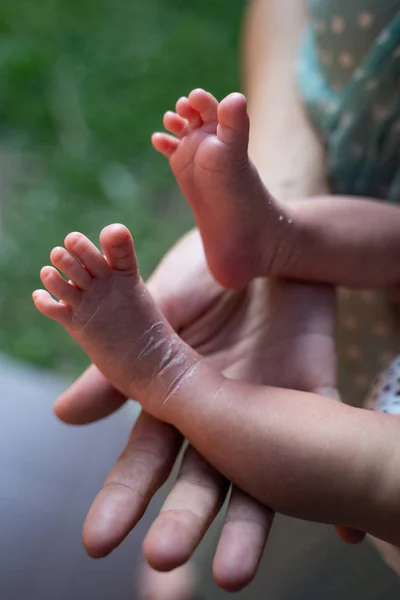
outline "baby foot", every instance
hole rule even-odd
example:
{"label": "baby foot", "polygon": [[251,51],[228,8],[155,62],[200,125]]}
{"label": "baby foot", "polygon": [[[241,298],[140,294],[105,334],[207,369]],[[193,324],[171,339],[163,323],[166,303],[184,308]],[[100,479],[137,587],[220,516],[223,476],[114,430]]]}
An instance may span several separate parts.
{"label": "baby foot", "polygon": [[[161,406],[176,393],[183,381],[195,375],[199,362],[197,354],[187,347],[173,331],[154,303],[139,274],[132,237],[126,227],[117,224],[106,227],[101,233],[100,240],[104,255],[81,233],[70,233],[65,240],[65,248],[56,246],[51,253],[51,261],[70,281],[65,280],[55,268],[48,266],[41,268],[41,279],[48,292],[39,289],[33,293],[34,302],[38,310],[46,316],[60,323],[79,344],[108,379],[124,394],[146,404],[146,409],[157,417]],[[156,400],[154,406],[150,404],[153,396]],[[55,300],[50,294],[60,299]]]}
{"label": "baby foot", "polygon": [[176,105],[176,112],[167,112],[164,117],[164,125],[174,136],[163,133],[154,133],[152,140],[154,148],[169,158],[171,168],[184,195],[191,207],[201,233],[210,270],[218,281],[226,287],[242,287],[255,276],[271,274],[276,255],[281,253],[280,243],[283,231],[287,232],[287,226],[291,222],[289,217],[270,195],[248,155],[249,125],[245,97],[239,93],[230,94],[220,103],[210,94],[200,88],[191,92],[188,98],[180,98]]}

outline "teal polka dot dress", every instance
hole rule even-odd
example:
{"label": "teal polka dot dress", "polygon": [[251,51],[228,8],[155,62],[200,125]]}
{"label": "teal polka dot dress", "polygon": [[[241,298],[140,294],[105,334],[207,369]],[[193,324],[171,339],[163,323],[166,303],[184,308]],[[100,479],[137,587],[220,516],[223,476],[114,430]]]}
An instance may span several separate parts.
{"label": "teal polka dot dress", "polygon": [[[332,193],[367,196],[400,204],[400,0],[308,0],[309,22],[303,41],[298,62],[298,80],[301,96],[310,116],[326,145],[326,168]],[[399,351],[400,329],[399,325],[400,303],[390,298],[387,291],[369,291],[339,290],[339,314],[337,335],[339,351],[339,386],[344,398],[357,405],[363,403],[370,382],[383,367],[389,365],[376,379],[366,401],[367,408],[400,415],[400,356],[396,357]]]}
{"label": "teal polka dot dress", "polygon": [[310,21],[302,46],[298,69],[300,91],[311,117],[326,143],[328,176],[334,193],[368,196],[400,204],[400,0],[309,0]]}

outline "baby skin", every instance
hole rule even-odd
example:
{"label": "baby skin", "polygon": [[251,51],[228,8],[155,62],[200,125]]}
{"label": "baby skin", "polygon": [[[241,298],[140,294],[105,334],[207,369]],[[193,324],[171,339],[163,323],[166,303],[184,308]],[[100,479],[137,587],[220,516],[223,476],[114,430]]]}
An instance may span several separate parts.
{"label": "baby skin", "polygon": [[[175,111],[164,114],[164,125],[171,134],[155,133],[152,138],[153,147],[169,159],[171,168],[183,194],[192,209],[201,234],[209,267],[216,280],[225,287],[240,288],[257,276],[279,277],[357,287],[391,285],[400,282],[400,268],[396,258],[400,250],[400,210],[396,207],[366,199],[331,196],[303,200],[283,205],[273,198],[263,183],[248,155],[249,123],[245,97],[237,93],[230,94],[219,103],[211,94],[201,89],[195,89],[187,97],[179,98]],[[368,263],[368,274],[364,268]]]}
{"label": "baby skin", "polygon": [[[64,247],[54,248],[50,259],[58,270],[49,266],[42,268],[41,279],[48,291],[38,290],[32,295],[39,312],[61,323],[113,385],[127,396],[136,398],[150,415],[176,426],[201,454],[230,480],[253,497],[276,511],[307,519],[340,523],[370,533],[392,543],[400,544],[399,508],[400,478],[393,480],[392,468],[388,472],[386,448],[391,447],[391,460],[400,458],[400,441],[396,418],[349,407],[316,395],[275,388],[256,386],[228,379],[209,365],[177,336],[154,304],[139,274],[131,235],[125,227],[117,224],[103,229],[100,238],[103,254],[82,234],[72,233],[67,236]],[[385,513],[382,517],[382,489],[385,490]],[[388,511],[387,496],[393,497],[392,507]],[[380,515],[371,525],[371,515]],[[69,281],[60,276],[60,270]]]}

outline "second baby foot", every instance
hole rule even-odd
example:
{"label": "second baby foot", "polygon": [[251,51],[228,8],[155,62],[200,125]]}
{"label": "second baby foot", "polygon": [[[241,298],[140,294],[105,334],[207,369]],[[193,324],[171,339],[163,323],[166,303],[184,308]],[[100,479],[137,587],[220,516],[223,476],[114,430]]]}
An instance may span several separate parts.
{"label": "second baby foot", "polygon": [[[108,379],[125,395],[146,403],[147,410],[158,416],[162,406],[176,393],[182,383],[197,372],[199,357],[181,341],[158,310],[139,274],[131,233],[122,224],[107,226],[102,232],[100,238],[103,255],[90,240],[80,233],[70,233],[65,240],[65,247],[55,247],[51,253],[51,261],[57,269],[48,265],[41,270],[41,280],[48,291],[38,289],[32,296],[37,309],[46,316],[60,323],[79,344]],[[151,397],[155,399],[153,408],[150,404]],[[59,271],[65,274],[68,281],[61,276]],[[55,300],[51,294],[60,300]]]}
{"label": "second baby foot", "polygon": [[210,270],[218,281],[226,287],[242,287],[255,276],[270,274],[277,254],[282,254],[282,242],[290,230],[290,216],[271,196],[261,180],[255,167],[248,157],[249,123],[245,97],[237,93],[230,94],[220,103],[209,93],[201,89],[196,89],[186,98],[179,99],[176,105],[176,112],[167,112],[164,117],[164,125],[174,136],[163,133],[154,133],[152,140],[154,147],[169,158],[171,168],[184,195],[191,207],[201,233]]}

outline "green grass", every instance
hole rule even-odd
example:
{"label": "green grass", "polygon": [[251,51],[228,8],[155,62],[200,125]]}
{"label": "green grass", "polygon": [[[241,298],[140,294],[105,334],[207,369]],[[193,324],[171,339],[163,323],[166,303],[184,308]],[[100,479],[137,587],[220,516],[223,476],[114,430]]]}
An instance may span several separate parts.
{"label": "green grass", "polygon": [[193,87],[205,87],[219,97],[238,88],[238,35],[243,3],[236,0],[208,0],[185,2],[178,0],[20,0],[2,3],[0,10],[0,248],[0,351],[71,375],[81,369],[87,360],[60,327],[37,314],[30,299],[31,291],[39,285],[38,271],[47,262],[51,247],[60,243],[69,230],[81,230],[97,241],[99,230],[109,222],[125,222],[134,234],[142,272],[147,275],[171,244],[192,223],[190,213],[178,193],[166,161],[152,150],[149,140],[151,132],[161,127],[161,115]]}

